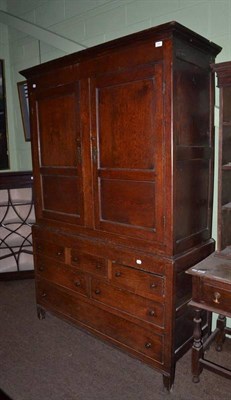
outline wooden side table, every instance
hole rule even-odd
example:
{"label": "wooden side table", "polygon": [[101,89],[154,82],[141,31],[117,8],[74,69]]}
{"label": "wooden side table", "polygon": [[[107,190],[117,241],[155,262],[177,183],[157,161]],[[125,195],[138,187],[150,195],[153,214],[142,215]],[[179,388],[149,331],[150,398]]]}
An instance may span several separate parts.
{"label": "wooden side table", "polygon": [[[194,307],[195,311],[194,326],[194,332],[193,334],[194,340],[192,348],[192,368],[193,382],[199,382],[199,377],[204,368],[231,380],[231,370],[206,359],[204,353],[215,339],[217,351],[221,351],[226,334],[231,334],[231,329],[226,326],[226,317],[231,317],[231,260],[219,253],[214,253],[187,271],[187,273],[192,275],[192,283],[193,287],[192,294],[192,299],[189,304]],[[214,312],[219,314],[217,321],[216,329],[203,341],[202,337],[201,320],[201,313],[203,309],[210,313]]]}

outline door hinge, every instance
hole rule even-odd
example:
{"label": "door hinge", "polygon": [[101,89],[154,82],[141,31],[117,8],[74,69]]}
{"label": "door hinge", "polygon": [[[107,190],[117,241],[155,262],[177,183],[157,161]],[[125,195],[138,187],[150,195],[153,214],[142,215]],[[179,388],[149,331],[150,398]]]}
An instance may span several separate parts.
{"label": "door hinge", "polygon": [[163,216],[163,224],[165,230],[166,224],[166,218],[167,217]]}
{"label": "door hinge", "polygon": [[166,87],[166,83],[164,82],[163,81],[162,88],[162,93],[165,94]]}
{"label": "door hinge", "polygon": [[80,165],[82,161],[82,156],[81,147],[79,146],[77,146],[77,161]]}
{"label": "door hinge", "polygon": [[92,155],[93,163],[96,163],[97,161],[97,152],[98,154],[97,148],[98,147],[94,146],[92,148]]}

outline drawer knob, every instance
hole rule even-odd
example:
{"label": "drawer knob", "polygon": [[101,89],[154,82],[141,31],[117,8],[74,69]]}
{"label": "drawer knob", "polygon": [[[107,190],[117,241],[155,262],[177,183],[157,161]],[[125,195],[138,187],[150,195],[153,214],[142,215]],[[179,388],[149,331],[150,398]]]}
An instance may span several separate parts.
{"label": "drawer knob", "polygon": [[97,295],[101,293],[100,289],[96,289],[95,292],[96,296]]}
{"label": "drawer knob", "polygon": [[213,302],[217,304],[221,304],[220,303],[219,299],[221,298],[221,294],[219,292],[215,292],[214,295],[214,297]]}
{"label": "drawer knob", "polygon": [[76,256],[72,258],[72,261],[77,263],[78,261],[78,256],[77,258]]}
{"label": "drawer knob", "polygon": [[102,265],[98,264],[96,265],[96,269],[101,269],[102,267]]}
{"label": "drawer knob", "polygon": [[62,251],[58,251],[56,254],[59,256],[61,256],[63,254]]}
{"label": "drawer knob", "polygon": [[47,296],[47,295],[44,291],[41,296],[43,297],[43,298]]}
{"label": "drawer knob", "polygon": [[157,287],[157,284],[153,283],[151,283],[150,286],[151,290],[152,289]]}
{"label": "drawer knob", "polygon": [[151,316],[155,316],[155,311],[153,310],[149,310],[149,315]]}
{"label": "drawer knob", "polygon": [[76,281],[74,282],[76,283],[74,283],[76,287],[80,287],[81,286],[81,282],[78,280]]}
{"label": "drawer knob", "polygon": [[150,349],[152,346],[153,345],[149,342],[147,342],[146,344],[145,342],[145,347],[146,349]]}
{"label": "drawer knob", "polygon": [[38,269],[40,270],[38,271],[44,271],[44,266],[42,265],[40,265]]}
{"label": "drawer knob", "polygon": [[116,271],[115,274],[116,277],[120,277],[121,276],[121,272],[120,271]]}

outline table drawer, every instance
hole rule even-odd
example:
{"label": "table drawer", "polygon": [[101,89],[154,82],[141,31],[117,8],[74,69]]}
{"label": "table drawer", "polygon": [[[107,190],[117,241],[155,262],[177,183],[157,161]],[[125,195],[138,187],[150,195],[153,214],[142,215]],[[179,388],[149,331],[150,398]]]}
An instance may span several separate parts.
{"label": "table drawer", "polygon": [[125,290],[117,288],[104,282],[94,279],[93,279],[91,283],[91,294],[92,298],[103,303],[122,311],[126,312],[136,317],[154,324],[160,326],[164,326],[164,308],[163,304],[158,303],[135,294],[129,292]]}
{"label": "table drawer", "polygon": [[52,242],[51,242],[40,240],[37,239],[34,244],[34,249],[35,253],[36,253],[48,256],[59,260],[60,261],[64,262],[65,260],[65,247]]}
{"label": "table drawer", "polygon": [[227,290],[220,286],[218,282],[214,283],[215,282],[211,283],[206,281],[205,282],[201,282],[200,291],[200,302],[214,308],[215,309],[230,313],[231,309],[231,291]]}
{"label": "table drawer", "polygon": [[36,256],[36,271],[37,275],[52,282],[56,284],[75,291],[83,295],[87,296],[87,279],[83,272],[73,270],[72,268],[65,265],[53,259],[40,256]]}
{"label": "table drawer", "polygon": [[71,252],[71,264],[82,270],[90,273],[96,275],[106,277],[108,274],[107,260],[105,258],[88,254],[84,253],[82,253],[76,249],[72,249]]}
{"label": "table drawer", "polygon": [[79,321],[84,325],[101,334],[103,338],[111,341],[119,345],[125,349],[130,350],[134,353],[139,353],[160,363],[163,363],[163,351],[164,345],[163,340],[163,336],[153,332],[153,329],[146,329],[140,326],[115,315],[105,310],[99,308],[94,304],[83,301],[77,297],[72,295],[45,281],[37,281],[37,299],[39,304],[45,308],[56,311],[73,320]]}
{"label": "table drawer", "polygon": [[112,269],[112,275],[111,280],[114,285],[124,288],[137,294],[143,295],[150,298],[162,298],[165,293],[164,277],[132,268],[119,265],[120,264],[113,264]]}

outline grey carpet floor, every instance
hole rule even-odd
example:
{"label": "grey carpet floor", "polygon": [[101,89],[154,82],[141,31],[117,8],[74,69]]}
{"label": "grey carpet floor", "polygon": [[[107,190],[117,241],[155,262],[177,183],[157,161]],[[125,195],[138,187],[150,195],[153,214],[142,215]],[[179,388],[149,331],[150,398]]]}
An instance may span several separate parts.
{"label": "grey carpet floor", "polygon": [[[52,315],[47,314],[46,319],[41,321],[37,319],[33,279],[18,281],[0,282],[0,388],[6,392],[13,400],[161,400],[165,399],[180,400],[227,400],[231,398],[231,381],[204,370],[199,384],[192,384],[190,369],[191,357],[190,351],[177,363],[175,383],[173,390],[170,394],[163,392],[162,376],[151,368],[81,330],[74,327]],[[231,344],[228,339],[221,354],[214,351],[214,347],[210,349],[208,356],[230,365]]]}

